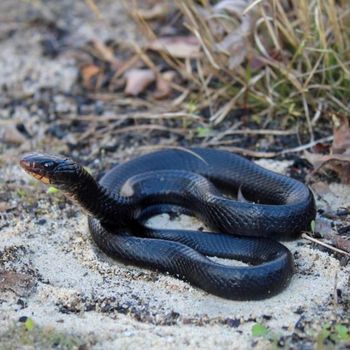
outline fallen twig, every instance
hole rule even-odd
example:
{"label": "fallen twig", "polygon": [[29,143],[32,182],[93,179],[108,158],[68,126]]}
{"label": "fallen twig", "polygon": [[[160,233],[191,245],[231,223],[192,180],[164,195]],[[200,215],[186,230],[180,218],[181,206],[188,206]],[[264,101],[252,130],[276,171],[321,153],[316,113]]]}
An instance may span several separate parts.
{"label": "fallen twig", "polygon": [[257,158],[272,158],[278,155],[278,153],[276,152],[269,152],[255,151],[234,146],[229,146],[227,147],[220,147],[220,149],[221,149],[238,153],[248,156],[254,157]]}
{"label": "fallen twig", "polygon": [[333,246],[323,242],[310,236],[305,233],[303,233],[301,237],[307,240],[311,241],[327,248],[338,253],[348,256],[350,256],[350,253],[347,252],[343,250],[337,248]]}
{"label": "fallen twig", "polygon": [[284,154],[289,153],[302,151],[307,149],[311,148],[319,143],[333,141],[333,136],[329,136],[313,141],[312,141],[306,144],[298,146],[294,148],[289,149],[279,152],[279,154]]}
{"label": "fallen twig", "polygon": [[101,129],[97,130],[94,128],[89,130],[78,138],[77,141],[80,142],[88,138],[92,135],[94,135],[94,137],[98,137],[100,135],[104,135],[108,132],[114,135],[124,133],[144,131],[163,131],[183,136],[187,133],[184,129],[176,128],[170,128],[160,125],[151,125],[145,124],[147,125],[140,125],[130,126],[114,129],[114,125],[109,125]]}
{"label": "fallen twig", "polygon": [[[303,145],[288,149],[278,152],[266,152],[254,151],[238,147],[220,147],[223,149],[239,153],[258,158],[271,158],[290,153],[298,152],[311,148],[317,144],[319,143],[332,141],[333,140],[333,136],[327,136],[329,137],[322,138],[308,143]],[[220,145],[219,142],[218,145]]]}

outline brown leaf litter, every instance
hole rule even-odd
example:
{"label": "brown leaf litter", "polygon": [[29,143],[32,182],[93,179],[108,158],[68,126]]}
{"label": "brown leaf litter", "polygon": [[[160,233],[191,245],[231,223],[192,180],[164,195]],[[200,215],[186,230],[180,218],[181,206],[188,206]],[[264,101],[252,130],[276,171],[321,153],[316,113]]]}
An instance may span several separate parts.
{"label": "brown leaf litter", "polygon": [[343,115],[333,116],[334,126],[334,132],[333,130],[334,138],[333,143],[329,151],[329,154],[313,153],[305,151],[304,154],[305,158],[315,167],[312,175],[318,172],[323,168],[333,170],[338,176],[342,183],[350,184],[350,137],[349,118]]}
{"label": "brown leaf litter", "polygon": [[125,72],[126,85],[124,91],[125,95],[130,96],[136,96],[143,92],[150,84],[154,82],[156,78],[156,74],[150,69],[132,69]]}
{"label": "brown leaf litter", "polygon": [[95,89],[96,83],[96,79],[101,73],[101,68],[94,64],[89,64],[83,66],[80,71],[83,86],[88,90],[92,90]]}
{"label": "brown leaf litter", "polygon": [[198,39],[205,55],[208,60],[214,68],[219,69],[226,67],[231,70],[239,66],[248,55],[249,51],[248,39],[252,34],[256,21],[253,9],[246,12],[247,7],[249,3],[243,0],[222,0],[211,6],[199,6],[201,5],[192,6],[184,2],[179,5],[185,13],[189,14],[187,20],[190,22],[185,24]]}
{"label": "brown leaf litter", "polygon": [[163,73],[162,73],[157,76],[156,85],[156,90],[153,96],[157,99],[163,99],[169,97],[172,91],[172,82],[173,82],[175,78],[177,73],[174,71],[167,71]]}
{"label": "brown leaf litter", "polygon": [[201,55],[201,46],[199,40],[194,36],[173,36],[169,37],[161,37],[156,39],[152,41],[148,44],[148,48],[154,51],[163,52],[167,53],[171,56],[178,58],[199,58]]}

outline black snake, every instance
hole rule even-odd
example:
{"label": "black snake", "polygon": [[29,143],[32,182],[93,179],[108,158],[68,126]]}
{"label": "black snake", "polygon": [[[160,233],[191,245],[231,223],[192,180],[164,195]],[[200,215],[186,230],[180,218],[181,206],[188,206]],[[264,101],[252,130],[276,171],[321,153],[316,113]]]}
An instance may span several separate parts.
{"label": "black snake", "polygon": [[[89,228],[95,242],[106,254],[121,261],[173,274],[211,293],[225,298],[242,300],[261,299],[274,295],[287,286],[294,272],[293,258],[289,250],[277,241],[294,239],[304,230],[308,230],[315,215],[315,203],[311,191],[298,181],[265,169],[237,155],[228,152],[201,148],[187,149],[168,149],[148,154],[114,167],[97,183],[85,169],[69,158],[38,153],[25,156],[21,161],[21,166],[33,176],[45,183],[49,183],[64,191],[66,195],[80,204],[89,213]],[[175,212],[193,215],[201,220],[216,233],[185,230],[155,229],[146,226],[145,221],[154,214]],[[206,256],[213,256],[241,260],[250,266],[228,266],[214,261]],[[230,196],[239,190],[247,201],[233,200]]]}

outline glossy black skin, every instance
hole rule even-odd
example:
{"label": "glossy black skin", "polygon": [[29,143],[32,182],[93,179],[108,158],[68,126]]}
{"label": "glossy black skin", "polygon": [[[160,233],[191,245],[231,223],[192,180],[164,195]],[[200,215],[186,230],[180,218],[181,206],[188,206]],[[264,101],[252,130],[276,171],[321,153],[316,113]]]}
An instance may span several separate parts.
{"label": "glossy black skin", "polygon": [[[87,172],[71,160],[47,155],[29,155],[20,164],[28,171],[50,179],[50,184],[57,185],[70,197],[75,199],[89,214],[89,227],[94,241],[107,255],[124,262],[171,273],[213,294],[226,298],[240,300],[249,300],[267,298],[281,291],[288,285],[294,270],[293,258],[289,250],[276,240],[294,239],[304,230],[308,230],[315,215],[315,205],[313,195],[307,187],[297,181],[267,170],[239,156],[227,152],[208,149],[194,148],[190,150],[172,149],[152,153],[114,167],[97,184]],[[185,212],[201,219],[212,229],[220,233],[155,229],[148,228],[144,224],[148,217],[163,212]],[[252,265],[241,267],[226,266],[209,260],[206,256],[214,256],[241,260]],[[237,193],[240,188],[245,198],[255,202],[239,202],[225,197],[221,194]],[[66,184],[64,182],[64,168],[68,168]],[[53,162],[48,169],[43,164]]]}

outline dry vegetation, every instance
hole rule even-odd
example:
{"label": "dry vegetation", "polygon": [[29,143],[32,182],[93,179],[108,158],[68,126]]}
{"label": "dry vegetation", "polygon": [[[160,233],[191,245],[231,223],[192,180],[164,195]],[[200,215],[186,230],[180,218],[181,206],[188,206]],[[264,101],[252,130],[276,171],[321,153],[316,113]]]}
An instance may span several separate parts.
{"label": "dry vegetation", "polygon": [[[279,117],[279,125],[283,127],[293,126],[297,123],[306,123],[311,141],[314,137],[314,130],[320,117],[328,118],[333,112],[349,114],[350,107],[348,100],[350,85],[350,8],[348,1],[320,0],[308,1],[304,0],[286,1],[271,0],[247,2],[243,0],[217,2],[185,0],[176,2],[176,7],[181,13],[185,26],[199,42],[201,50],[192,66],[186,60],[181,60],[165,50],[162,54],[181,75],[191,83],[188,101],[195,103],[198,109],[208,106],[211,112],[210,123],[217,124],[224,120],[233,108],[239,108],[252,112],[254,119],[265,125],[274,117]],[[147,20],[138,16],[149,38],[158,37]],[[139,13],[135,8],[134,13]]]}

